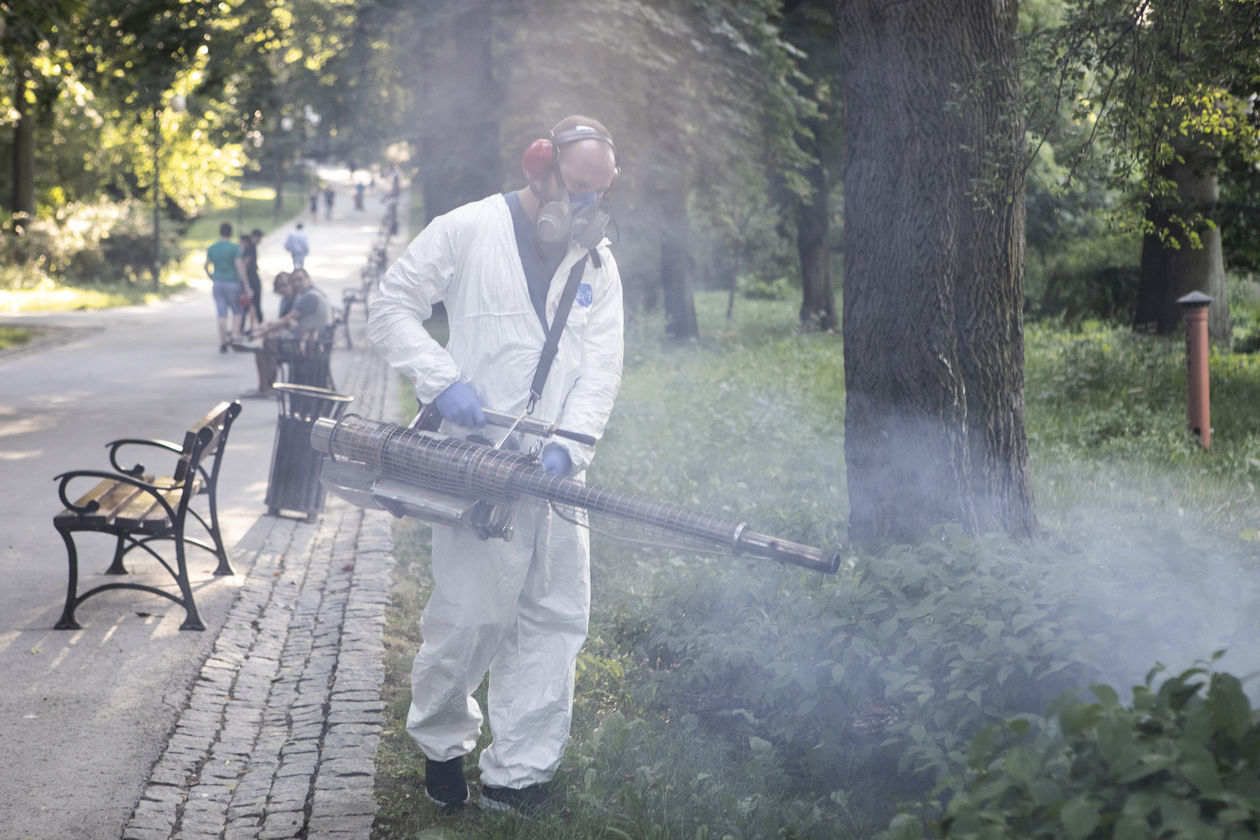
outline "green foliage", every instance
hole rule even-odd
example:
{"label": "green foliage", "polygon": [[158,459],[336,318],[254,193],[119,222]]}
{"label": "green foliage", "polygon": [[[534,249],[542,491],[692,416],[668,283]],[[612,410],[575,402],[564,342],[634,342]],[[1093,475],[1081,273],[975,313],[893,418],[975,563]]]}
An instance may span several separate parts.
{"label": "green foliage", "polygon": [[[1155,668],[1134,692],[1131,705],[1123,705],[1115,690],[1105,685],[1094,685],[1095,703],[1068,697],[1055,704],[1046,718],[1019,717],[985,729],[970,744],[966,773],[952,777],[941,789],[945,812],[932,825],[938,837],[965,840],[988,838],[1066,838],[1073,840],[1180,838],[1191,840],[1250,838],[1260,833],[1260,712],[1253,710],[1240,682],[1235,676],[1192,667],[1154,687]],[[903,819],[892,837],[915,837],[912,821]]]}
{"label": "green foliage", "polygon": [[275,195],[272,187],[244,184],[235,195],[225,196],[205,207],[188,226],[180,243],[186,256],[191,256],[200,277],[205,249],[219,238],[218,229],[222,221],[233,224],[235,234],[257,228],[267,232],[291,219],[305,208],[306,197],[294,183],[285,186],[278,212],[275,203]]}
{"label": "green foliage", "polygon": [[[38,219],[22,237],[0,237],[0,309],[13,311],[100,308],[149,303],[150,299],[183,288],[187,277],[202,277],[205,248],[218,238],[218,224],[228,220],[239,230],[257,228],[268,231],[274,227],[274,197],[271,189],[247,188],[239,196],[204,208],[202,214],[189,225],[171,223],[163,226],[164,281],[155,288],[152,283],[150,262],[153,247],[152,208],[135,202],[70,205],[53,220]],[[302,210],[304,197],[292,192],[284,195],[279,217],[286,220]]]}
{"label": "green foliage", "polygon": [[[1141,239],[1135,232],[1138,220],[1124,217],[1122,196],[1105,186],[1103,175],[1080,166],[1073,175],[1056,158],[1053,146],[1042,144],[1027,174],[1025,202],[1026,214],[1025,310],[1033,319],[1060,318],[1072,324],[1086,318],[1101,318],[1125,324],[1131,323],[1137,295]],[[1074,186],[1071,190],[1063,187],[1070,176]]]}
{"label": "green foliage", "polygon": [[[51,284],[96,285],[135,281],[151,272],[153,246],[151,210],[138,203],[96,203],[67,205],[54,219],[39,219],[30,226],[24,235],[0,237],[0,264],[8,267],[0,273],[0,289],[47,289]],[[167,229],[164,238],[164,252],[172,250],[178,232]]]}
{"label": "green foliage", "polygon": [[830,821],[827,809],[795,794],[771,744],[754,739],[739,751],[705,733],[695,714],[680,714],[668,721],[657,722],[614,713],[604,718],[576,749],[574,766],[563,773],[571,791],[569,802],[578,825],[601,826],[604,838],[755,838],[856,837]]}
{"label": "green foliage", "polygon": [[1228,292],[1230,302],[1231,324],[1234,338],[1232,350],[1237,353],[1260,353],[1260,275],[1248,274],[1241,276],[1229,276]]}
{"label": "green foliage", "polygon": [[816,796],[859,786],[875,772],[913,786],[913,773],[934,778],[959,760],[966,735],[990,720],[995,709],[1035,711],[1066,688],[1096,675],[1101,652],[1086,623],[1070,614],[1067,571],[1060,557],[993,542],[970,543],[956,534],[942,534],[942,541],[873,558],[852,558],[849,570],[836,579],[808,581],[798,574],[746,569],[714,560],[700,576],[695,569],[662,570],[652,598],[659,608],[641,624],[622,629],[657,673],[649,690],[675,712],[693,711],[716,731],[734,739],[760,738],[774,745]]}
{"label": "green foliage", "polygon": [[[1226,0],[1210,3],[1182,0],[1151,4],[1112,0],[1058,3],[1045,0],[1027,5],[1023,15],[1023,74],[1029,126],[1035,150],[1044,142],[1059,150],[1069,177],[1092,170],[1113,188],[1124,192],[1138,208],[1177,198],[1166,167],[1177,158],[1189,157],[1192,150],[1214,168],[1232,155],[1254,163],[1260,151],[1260,135],[1247,102],[1257,92],[1256,63],[1260,19],[1252,0]],[[1164,240],[1185,241],[1200,224],[1205,207],[1181,207],[1182,222],[1158,233]]]}
{"label": "green foliage", "polygon": [[1179,500],[1189,505],[1194,498],[1222,499],[1241,491],[1221,480],[1231,476],[1247,481],[1260,480],[1260,436],[1256,431],[1253,406],[1260,402],[1260,363],[1254,355],[1214,351],[1210,360],[1213,439],[1211,453],[1205,453],[1185,430],[1185,374],[1184,341],[1143,336],[1123,327],[1086,323],[1071,331],[1040,324],[1027,327],[1026,399],[1029,446],[1042,472],[1075,474],[1079,493],[1081,461],[1108,462],[1126,460],[1147,480],[1170,464],[1179,471]]}
{"label": "green foliage", "polygon": [[[1260,148],[1260,124],[1250,103],[1260,88],[1255,72],[1260,19],[1253,0],[1204,3],[1190,0],[1135,4],[1121,0],[1037,0],[1021,4],[1021,66],[1031,157],[1027,189],[1028,311],[1033,317],[1061,316],[1071,321],[1089,317],[1131,322],[1138,293],[1138,249],[1143,234],[1155,234],[1170,247],[1200,247],[1202,231],[1209,225],[1222,227],[1226,263],[1241,270],[1255,269],[1257,216],[1252,200]],[[1221,178],[1222,202],[1181,202],[1170,165],[1184,161]]]}

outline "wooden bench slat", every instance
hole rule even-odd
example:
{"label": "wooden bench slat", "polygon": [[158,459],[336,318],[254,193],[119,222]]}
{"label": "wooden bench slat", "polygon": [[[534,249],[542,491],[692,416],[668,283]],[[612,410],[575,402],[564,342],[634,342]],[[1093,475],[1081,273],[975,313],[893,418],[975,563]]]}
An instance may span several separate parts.
{"label": "wooden bench slat", "polygon": [[[134,499],[116,514],[114,522],[121,527],[152,532],[162,530],[170,526],[171,522],[167,512],[151,493],[146,493]],[[183,484],[179,484],[169,489],[160,492],[161,497],[173,508],[177,507],[184,490]],[[158,486],[169,486],[173,484],[171,477],[160,477],[153,483]],[[202,483],[199,479],[193,482],[192,494],[199,492]]]}
{"label": "wooden bench slat", "polygon": [[[161,521],[169,521],[165,511],[157,501],[152,493],[144,492],[134,497],[125,505],[118,510],[114,517],[114,523],[119,526],[130,529],[137,529],[148,520],[159,527]],[[172,480],[168,477],[157,478],[158,485],[169,485]],[[157,522],[153,522],[155,517],[150,514],[155,514]]]}
{"label": "wooden bench slat", "polygon": [[[82,507],[95,499],[100,507],[90,513],[82,513],[69,508],[63,510],[56,518],[72,517],[87,525],[98,526],[103,525],[121,509],[139,495],[146,495],[137,486],[111,479],[104,479],[75,501],[75,505]],[[149,482],[153,476],[143,476],[139,480]]]}

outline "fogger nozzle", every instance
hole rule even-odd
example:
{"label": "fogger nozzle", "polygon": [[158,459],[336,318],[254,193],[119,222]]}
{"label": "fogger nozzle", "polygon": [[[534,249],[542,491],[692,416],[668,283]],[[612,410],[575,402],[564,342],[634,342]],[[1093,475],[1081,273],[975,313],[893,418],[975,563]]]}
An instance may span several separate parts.
{"label": "fogger nozzle", "polygon": [[[424,518],[435,492],[442,498],[501,504],[527,497],[588,510],[659,529],[679,537],[738,554],[748,554],[834,574],[839,569],[839,554],[750,531],[745,523],[695,512],[679,506],[638,499],[615,491],[545,474],[532,458],[469,441],[367,419],[351,414],[339,420],[317,419],[310,433],[312,447],[329,458],[321,480],[329,490],[361,506],[374,501],[376,506]],[[350,479],[347,474],[357,471],[362,478]]]}

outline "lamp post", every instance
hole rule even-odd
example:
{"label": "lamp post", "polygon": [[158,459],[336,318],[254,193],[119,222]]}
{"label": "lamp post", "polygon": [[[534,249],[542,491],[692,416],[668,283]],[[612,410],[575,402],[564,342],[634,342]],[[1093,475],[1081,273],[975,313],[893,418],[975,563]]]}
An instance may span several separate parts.
{"label": "lamp post", "polygon": [[279,127],[281,131],[274,146],[275,164],[275,178],[273,212],[273,223],[279,223],[281,213],[285,160],[288,154],[287,147],[289,135],[295,125],[292,117],[285,115],[279,120]]}
{"label": "lamp post", "polygon": [[[160,288],[161,258],[161,188],[160,181],[161,173],[160,162],[161,140],[161,122],[162,106],[155,106],[153,113],[154,127],[154,181],[153,185],[154,199],[153,233],[154,237],[152,277],[153,287],[156,292]],[[177,112],[185,111],[186,101],[182,95],[176,95],[171,98],[170,107]]]}

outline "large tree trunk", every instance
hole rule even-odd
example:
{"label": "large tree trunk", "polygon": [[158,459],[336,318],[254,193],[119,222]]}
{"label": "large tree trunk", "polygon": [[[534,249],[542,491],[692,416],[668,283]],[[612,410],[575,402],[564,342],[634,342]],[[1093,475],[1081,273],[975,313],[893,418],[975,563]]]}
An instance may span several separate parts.
{"label": "large tree trunk", "polygon": [[19,67],[14,92],[14,107],[19,112],[14,133],[12,164],[12,214],[14,229],[21,232],[33,221],[35,214],[35,190],[34,181],[35,159],[35,126],[38,108],[26,100],[28,83],[23,73],[23,68]]}
{"label": "large tree trunk", "polygon": [[426,220],[502,189],[498,114],[501,91],[493,73],[493,11],[490,0],[467,0],[454,13],[437,18],[446,24],[429,24],[422,35],[423,68],[420,83],[426,85],[424,119],[420,129],[419,162]]}
{"label": "large tree trunk", "polygon": [[1019,117],[1015,42],[1016,4],[1002,0],[917,0],[891,5],[881,0],[840,0],[837,7],[844,59],[845,266],[843,308],[846,390],[845,442],[852,540],[865,545],[922,538],[941,521],[959,522],[967,533],[999,531],[1023,537],[1036,531],[1024,422],[1022,309],[1023,215],[1022,123]]}
{"label": "large tree trunk", "polygon": [[687,191],[684,184],[676,182],[663,188],[659,193],[660,224],[658,229],[660,237],[660,264],[666,334],[671,339],[696,338],[699,332],[689,267],[689,223],[686,205]]}
{"label": "large tree trunk", "polygon": [[[1231,341],[1231,325],[1219,227],[1207,222],[1214,219],[1219,193],[1214,152],[1183,141],[1174,145],[1182,159],[1168,166],[1161,174],[1176,184],[1176,195],[1164,202],[1154,201],[1146,208],[1146,220],[1155,231],[1144,236],[1141,257],[1141,274],[1134,327],[1166,335],[1180,331],[1183,313],[1177,299],[1196,290],[1213,298],[1208,317],[1209,336],[1213,343],[1228,347]],[[1178,219],[1191,223],[1202,247],[1192,247],[1184,225]]]}
{"label": "large tree trunk", "polygon": [[814,331],[833,331],[838,326],[830,266],[830,226],[829,185],[824,165],[816,160],[807,173],[813,190],[809,201],[800,201],[797,206],[797,245],[802,274],[803,300],[800,312],[800,321],[803,328]]}

